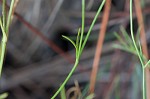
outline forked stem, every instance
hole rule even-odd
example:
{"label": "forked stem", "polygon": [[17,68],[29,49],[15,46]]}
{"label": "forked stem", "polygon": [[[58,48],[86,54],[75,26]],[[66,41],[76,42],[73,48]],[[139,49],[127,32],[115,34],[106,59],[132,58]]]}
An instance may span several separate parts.
{"label": "forked stem", "polygon": [[1,49],[0,64],[0,76],[1,78],[3,64],[4,60],[5,53],[7,40],[9,28],[11,21],[11,19],[13,7],[15,0],[11,0],[11,5],[9,10],[8,17],[6,15],[6,9],[5,8],[6,0],[3,0],[3,5],[2,9],[3,13],[2,11],[3,15],[3,16],[2,20],[0,17],[0,25],[2,32],[3,35],[1,45]]}
{"label": "forked stem", "polygon": [[143,93],[143,99],[146,99],[145,94],[146,96],[145,91],[145,69],[144,60],[143,62],[142,58],[140,54],[140,51],[139,51],[134,38],[133,31],[133,26],[132,13],[132,0],[130,0],[130,28],[132,40],[135,48],[138,56],[140,60],[142,67],[142,77],[143,77],[142,81],[143,85],[142,83]]}

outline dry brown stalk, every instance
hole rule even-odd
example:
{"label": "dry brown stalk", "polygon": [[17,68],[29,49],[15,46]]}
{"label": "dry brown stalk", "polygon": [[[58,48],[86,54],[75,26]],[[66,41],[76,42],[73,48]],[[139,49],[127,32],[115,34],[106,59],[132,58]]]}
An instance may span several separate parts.
{"label": "dry brown stalk", "polygon": [[100,29],[98,41],[97,43],[96,50],[94,58],[93,66],[91,74],[90,85],[90,87],[89,92],[92,93],[94,92],[96,80],[98,69],[100,58],[102,50],[104,40],[107,26],[110,12],[111,4],[111,0],[106,0],[105,8],[103,17],[102,22],[101,31]]}

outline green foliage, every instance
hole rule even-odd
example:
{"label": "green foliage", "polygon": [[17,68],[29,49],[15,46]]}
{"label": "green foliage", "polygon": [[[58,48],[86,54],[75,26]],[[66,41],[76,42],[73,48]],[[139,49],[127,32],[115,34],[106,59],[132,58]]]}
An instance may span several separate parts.
{"label": "green foliage", "polygon": [[4,57],[6,48],[7,39],[8,35],[9,27],[11,20],[12,13],[13,9],[13,7],[15,0],[11,0],[11,2],[10,9],[8,13],[8,17],[7,18],[6,12],[7,12],[5,8],[7,7],[5,7],[6,1],[7,0],[3,0],[2,9],[2,19],[0,16],[0,25],[2,32],[2,36],[3,34],[1,43],[0,47],[1,45],[1,49],[0,52],[1,50],[0,55],[0,77],[1,75],[2,69]]}
{"label": "green foliage", "polygon": [[[131,38],[123,27],[119,28],[121,29],[121,32],[123,36],[122,38],[119,34],[118,36],[118,33],[114,33],[114,34],[118,40],[120,44],[114,44],[113,47],[116,48],[120,49],[133,54],[136,55],[137,55],[136,51],[134,50],[136,50],[133,44],[133,42]],[[138,32],[136,37],[139,38],[139,37],[138,33],[139,34]],[[136,39],[137,41],[135,42],[138,42],[138,39]]]}
{"label": "green foliage", "polygon": [[142,85],[143,89],[143,99],[146,99],[145,88],[145,68],[150,64],[150,60],[148,61],[143,54],[141,44],[139,40],[139,32],[137,35],[135,40],[135,38],[133,32],[133,27],[132,12],[132,0],[130,0],[130,24],[131,38],[129,36],[126,32],[127,31],[122,30],[122,33],[124,37],[125,41],[117,34],[115,34],[118,40],[120,41],[121,45],[114,45],[115,48],[118,48],[131,53],[137,55],[140,61],[142,67],[143,77],[142,82],[143,80],[143,87]]}
{"label": "green foliage", "polygon": [[0,95],[0,99],[6,99],[8,97],[8,93],[4,93]]}
{"label": "green foliage", "polygon": [[93,99],[95,96],[95,94],[91,94],[84,99]]}
{"label": "green foliage", "polygon": [[106,0],[103,0],[103,1],[100,6],[97,12],[95,18],[94,16],[94,20],[93,20],[88,32],[84,40],[83,39],[84,28],[85,14],[85,0],[82,0],[82,27],[80,32],[80,30],[79,28],[78,34],[76,40],[76,45],[74,41],[73,43],[73,40],[66,36],[63,36],[63,37],[72,43],[76,50],[76,60],[74,65],[72,69],[67,77],[60,87],[51,99],[55,99],[55,98],[66,84],[72,75],[78,65],[82,52],[86,44],[91,32],[94,25],[98,17],[98,16],[100,13]]}
{"label": "green foliage", "polygon": [[[8,18],[7,16],[6,12],[7,14],[7,12],[5,8],[7,7],[5,7],[6,3],[6,0],[3,0],[2,9],[2,19],[0,16],[0,25],[2,32],[2,39],[0,47],[0,78],[1,76],[1,75],[3,64],[5,53],[7,40],[8,38],[9,27],[11,20],[12,15],[13,7],[15,0],[11,0],[11,2],[10,9],[8,13]],[[7,98],[8,94],[9,93],[5,93],[1,95],[0,94],[0,99],[4,99]]]}

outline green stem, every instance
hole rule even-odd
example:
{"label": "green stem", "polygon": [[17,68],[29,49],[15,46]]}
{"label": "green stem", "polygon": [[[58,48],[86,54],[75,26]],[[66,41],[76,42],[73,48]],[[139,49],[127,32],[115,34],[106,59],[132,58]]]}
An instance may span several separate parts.
{"label": "green stem", "polygon": [[51,99],[55,99],[56,97],[60,92],[66,84],[72,75],[78,65],[79,61],[80,60],[76,60],[76,61],[72,69],[67,77],[60,87],[57,91],[53,96]]}
{"label": "green stem", "polygon": [[81,48],[81,54],[87,41],[91,32],[96,21],[104,5],[106,0],[103,0],[94,18],[94,20],[93,20],[91,25],[86,36]]}
{"label": "green stem", "polygon": [[2,8],[3,20],[3,27],[7,26],[6,25],[6,9],[5,4],[6,6],[6,0],[3,0]]}
{"label": "green stem", "polygon": [[143,71],[143,99],[146,99],[145,94],[145,70],[146,69],[142,68],[143,69],[142,73]]}
{"label": "green stem", "polygon": [[1,17],[0,20],[0,26],[2,31],[3,37],[2,36],[1,49],[2,47],[1,51],[0,62],[0,76],[1,78],[2,70],[2,69],[4,58],[6,46],[7,38],[4,28],[2,24]]}
{"label": "green stem", "polygon": [[14,7],[15,0],[12,0],[11,2],[10,9],[8,15],[6,27],[6,32],[8,35],[8,32],[11,20],[13,9],[13,5]]}
{"label": "green stem", "polygon": [[130,0],[130,24],[131,28],[130,26],[131,31],[131,35],[133,42],[135,48],[139,58],[142,66],[143,78],[142,80],[143,84],[143,99],[146,99],[145,94],[145,69],[146,65],[144,65],[144,61],[143,61],[139,51],[136,44],[133,33],[133,29],[132,16],[132,0]]}
{"label": "green stem", "polygon": [[137,53],[139,58],[142,65],[142,67],[144,67],[144,63],[142,59],[136,44],[133,33],[133,27],[132,14],[132,0],[130,0],[130,28],[132,40]]}
{"label": "green stem", "polygon": [[2,40],[2,47],[1,45],[2,49],[1,52],[1,56],[0,60],[1,58],[0,63],[0,78],[2,73],[2,68],[4,59],[6,47],[6,42],[3,42]]}
{"label": "green stem", "polygon": [[82,0],[82,23],[81,34],[79,48],[79,56],[80,56],[82,52],[81,51],[82,43],[83,39],[84,29],[85,17],[85,10],[84,12],[85,8],[85,0]]}

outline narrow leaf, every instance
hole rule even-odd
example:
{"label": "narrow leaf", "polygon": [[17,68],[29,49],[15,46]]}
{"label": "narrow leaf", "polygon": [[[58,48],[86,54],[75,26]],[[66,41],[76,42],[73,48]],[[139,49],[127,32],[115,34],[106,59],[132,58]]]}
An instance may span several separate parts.
{"label": "narrow leaf", "polygon": [[82,45],[81,52],[81,54],[85,46],[90,35],[96,21],[104,5],[106,0],[103,0],[94,18],[91,25],[90,26],[90,27],[84,41]]}
{"label": "narrow leaf", "polygon": [[4,93],[0,95],[0,99],[4,99],[8,97],[8,93]]}
{"label": "narrow leaf", "polygon": [[8,33],[8,31],[11,20],[13,9],[13,5],[14,7],[15,0],[11,0],[10,10],[9,11],[7,20],[6,29],[6,33]]}
{"label": "narrow leaf", "polygon": [[3,42],[6,42],[7,40],[7,38],[5,30],[2,24],[2,19],[0,17],[0,26],[2,31],[3,37],[2,38]]}
{"label": "narrow leaf", "polygon": [[124,40],[123,42],[123,40],[120,35],[119,35],[115,32],[114,34],[121,44],[125,46],[125,47],[129,47],[128,46]]}
{"label": "narrow leaf", "polygon": [[61,97],[61,99],[66,99],[65,87],[63,87],[60,93]]}
{"label": "narrow leaf", "polygon": [[76,58],[80,57],[79,56],[79,41],[80,37],[81,29],[79,28],[76,41]]}
{"label": "narrow leaf", "polygon": [[131,47],[133,43],[132,44],[132,40],[125,29],[121,26],[121,31],[125,39],[129,45]]}
{"label": "narrow leaf", "polygon": [[95,94],[90,94],[90,95],[85,98],[87,99],[93,99],[95,96]]}
{"label": "narrow leaf", "polygon": [[2,15],[3,21],[2,24],[3,22],[3,27],[6,27],[6,0],[3,0],[2,9]]}
{"label": "narrow leaf", "polygon": [[144,68],[145,68],[150,64],[150,60],[145,64]]}
{"label": "narrow leaf", "polygon": [[81,50],[83,39],[84,30],[84,26],[85,22],[84,23],[85,19],[85,0],[82,0],[82,25],[80,37],[80,39],[79,43],[80,41],[79,46],[79,54],[81,54]]}
{"label": "narrow leaf", "polygon": [[113,47],[127,52],[137,55],[137,53],[133,50],[130,49],[118,44],[113,44]]}
{"label": "narrow leaf", "polygon": [[73,40],[72,41],[69,37],[62,35],[62,37],[69,41],[71,42],[69,43],[73,43],[72,44],[76,49],[76,46]]}

